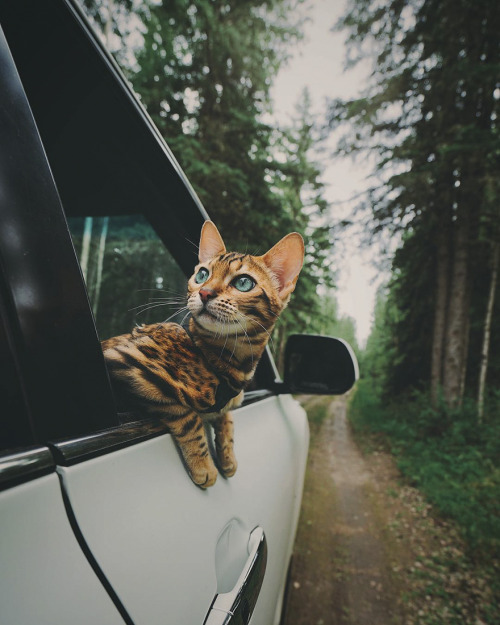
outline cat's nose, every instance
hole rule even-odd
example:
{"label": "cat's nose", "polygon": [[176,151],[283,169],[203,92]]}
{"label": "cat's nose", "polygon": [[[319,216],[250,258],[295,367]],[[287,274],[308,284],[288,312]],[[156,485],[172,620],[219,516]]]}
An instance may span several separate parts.
{"label": "cat's nose", "polygon": [[201,299],[203,303],[205,303],[212,299],[216,297],[216,293],[213,289],[209,288],[203,288],[199,290],[199,294]]}

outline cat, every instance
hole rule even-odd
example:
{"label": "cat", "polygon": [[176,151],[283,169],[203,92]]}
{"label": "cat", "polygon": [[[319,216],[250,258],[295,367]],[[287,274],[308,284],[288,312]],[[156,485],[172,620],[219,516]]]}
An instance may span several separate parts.
{"label": "cat", "polygon": [[288,234],[262,256],[228,252],[216,227],[210,220],[202,226],[199,249],[199,261],[188,283],[187,302],[188,316],[181,324],[166,322],[136,327],[131,333],[111,338],[101,343],[119,409],[143,416],[156,416],[164,419],[181,453],[191,479],[198,486],[205,488],[214,485],[218,473],[210,453],[204,422],[209,422],[214,428],[217,461],[221,474],[229,478],[236,472],[237,464],[233,447],[233,419],[231,410],[241,405],[244,390],[251,380],[279,315],[286,306],[295,287],[304,260],[304,245],[302,237],[297,233]]}

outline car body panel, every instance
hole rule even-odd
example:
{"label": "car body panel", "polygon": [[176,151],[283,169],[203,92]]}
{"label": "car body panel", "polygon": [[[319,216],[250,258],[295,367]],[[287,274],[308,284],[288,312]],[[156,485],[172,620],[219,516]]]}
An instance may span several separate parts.
{"label": "car body panel", "polygon": [[101,625],[123,625],[122,618],[86,559],[71,528],[63,503],[58,477],[53,473],[4,491],[0,493],[0,621],[6,625],[87,625],[92,622]]}
{"label": "car body panel", "polygon": [[[59,469],[75,517],[89,547],[103,572],[117,593],[135,625],[152,625],[178,622],[202,624],[216,593],[231,587],[231,580],[217,575],[216,557],[243,563],[250,533],[257,526],[262,527],[266,535],[269,553],[265,580],[251,623],[270,625],[279,611],[278,601],[286,572],[298,516],[308,439],[307,423],[302,408],[289,397],[273,397],[240,409],[235,414],[235,449],[239,464],[237,474],[228,480],[219,476],[215,486],[205,491],[191,484],[170,435],[164,435],[76,465]],[[220,537],[229,524],[236,525],[236,540],[227,544],[236,553],[221,555]],[[240,573],[237,568],[229,576]]]}

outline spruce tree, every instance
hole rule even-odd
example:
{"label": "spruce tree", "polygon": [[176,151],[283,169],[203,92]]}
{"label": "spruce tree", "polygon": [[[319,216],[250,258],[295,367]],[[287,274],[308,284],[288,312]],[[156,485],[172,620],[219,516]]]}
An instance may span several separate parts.
{"label": "spruce tree", "polygon": [[366,204],[371,206],[374,230],[404,231],[411,235],[403,239],[403,245],[421,251],[407,260],[405,272],[394,275],[394,281],[417,293],[422,271],[421,259],[431,259],[432,267],[425,289],[431,302],[429,312],[404,331],[418,336],[424,326],[432,338],[426,355],[431,366],[420,369],[422,381],[430,383],[435,399],[441,387],[449,407],[459,405],[463,396],[470,352],[471,298],[480,223],[489,203],[485,185],[493,162],[498,169],[498,135],[496,128],[499,105],[498,79],[500,66],[500,5],[494,0],[452,2],[448,0],[395,0],[384,5],[368,0],[354,0],[340,25],[350,32],[351,59],[354,63],[363,53],[376,54],[371,84],[363,97],[346,102],[336,101],[331,108],[331,125],[348,121],[354,130],[345,136],[343,146],[344,153],[369,150],[378,155],[378,184],[371,189]]}

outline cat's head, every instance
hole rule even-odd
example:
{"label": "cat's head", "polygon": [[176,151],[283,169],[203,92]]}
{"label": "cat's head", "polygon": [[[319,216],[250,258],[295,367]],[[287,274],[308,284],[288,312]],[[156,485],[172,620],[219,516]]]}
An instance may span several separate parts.
{"label": "cat's head", "polygon": [[258,256],[234,252],[227,252],[223,241],[215,225],[207,220],[202,229],[199,250],[199,263],[188,283],[188,307],[196,322],[205,329],[222,335],[250,333],[257,334],[272,327],[280,313],[286,306],[295,287],[304,260],[304,245],[302,237],[297,233],[290,233],[282,239],[264,255]]}

